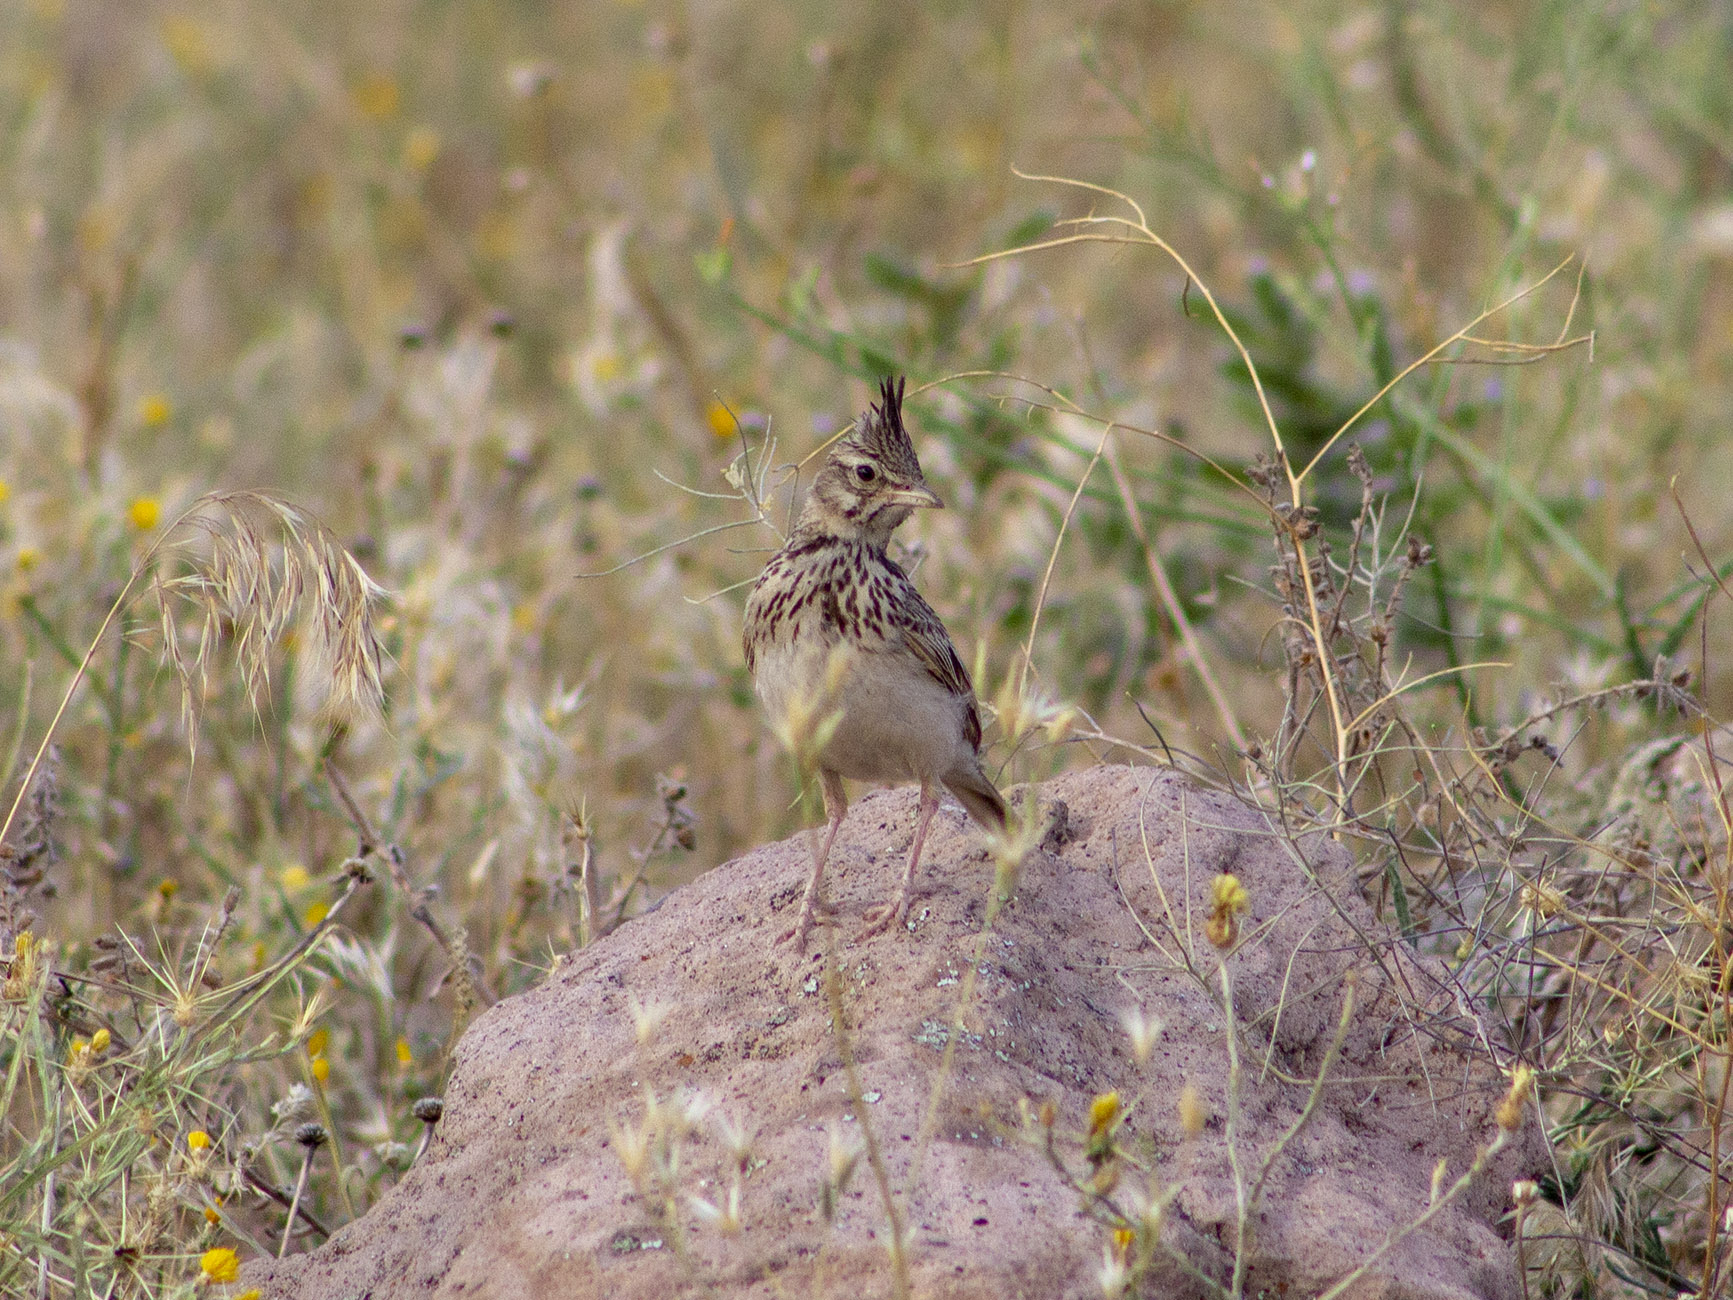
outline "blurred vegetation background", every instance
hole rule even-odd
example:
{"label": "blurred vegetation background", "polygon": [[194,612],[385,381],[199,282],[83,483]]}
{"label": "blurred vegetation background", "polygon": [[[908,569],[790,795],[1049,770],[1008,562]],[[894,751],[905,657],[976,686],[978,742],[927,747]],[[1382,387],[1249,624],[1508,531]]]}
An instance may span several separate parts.
{"label": "blurred vegetation background", "polygon": [[[1175,264],[1144,248],[1073,246],[969,267],[969,259],[1043,238],[1056,220],[1124,207],[1013,171],[1073,177],[1124,191],[1198,271],[1248,345],[1296,464],[1425,350],[1569,257],[1580,261],[1476,333],[1538,345],[1594,332],[1588,344],[1511,366],[1484,350],[1415,373],[1355,426],[1394,538],[1411,532],[1435,550],[1409,591],[1393,660],[1444,678],[1417,708],[1431,735],[1513,725],[1554,698],[1688,666],[1709,713],[1725,713],[1731,686],[1678,496],[1715,563],[1733,548],[1724,424],[1733,399],[1733,9],[1709,3],[1112,3],[865,6],[384,0],[366,5],[5,0],[0,6],[0,722],[7,803],[77,663],[134,565],[180,511],[210,489],[263,489],[316,515],[384,587],[385,710],[332,735],[313,668],[291,638],[256,709],[239,675],[211,675],[193,757],[154,613],[132,607],[58,729],[34,872],[16,871],[4,944],[30,925],[75,966],[123,930],[163,972],[184,967],[227,889],[242,891],[204,981],[213,989],[266,967],[320,922],[357,831],[323,771],[332,762],[446,930],[443,944],[381,884],[351,906],[339,935],[256,1010],[280,1050],[163,1100],[163,1149],[197,1129],[290,1186],[300,1155],[258,1135],[316,1111],[339,1154],[308,1197],[339,1222],[389,1183],[473,1001],[526,985],[582,936],[573,864],[589,853],[610,916],[803,821],[789,768],[758,716],[737,642],[744,588],[778,540],[724,475],[742,453],[793,464],[861,410],[876,376],[906,370],[921,461],[950,507],[903,530],[908,559],[992,701],[1016,668],[1074,491],[1031,652],[1039,689],[1087,714],[1071,742],[1026,752],[1006,780],[1167,746],[1240,774],[1230,732],[1152,586],[1148,539],[1246,738],[1275,736],[1286,700],[1267,511],[1190,453],[1241,472],[1270,447],[1243,365]],[[1556,733],[1558,782],[1580,788],[1664,731],[1652,707],[1630,699]],[[238,1198],[213,1221],[163,1210],[158,1277],[268,1219]],[[1313,478],[1322,524],[1345,527],[1361,498],[1339,442]],[[57,1150],[44,1110],[14,1123],[10,1152]],[[185,1207],[229,1205],[204,1171],[178,1183]],[[1103,423],[1062,413],[1038,384],[1121,428],[1095,464]],[[65,1016],[42,1050],[57,1060],[89,1025]],[[789,486],[773,472],[767,518],[785,521]]]}

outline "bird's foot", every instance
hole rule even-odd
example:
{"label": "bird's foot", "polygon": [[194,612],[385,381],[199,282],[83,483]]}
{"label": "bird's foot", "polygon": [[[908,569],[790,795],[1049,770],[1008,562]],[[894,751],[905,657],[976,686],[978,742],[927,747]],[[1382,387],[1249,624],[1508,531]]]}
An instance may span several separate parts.
{"label": "bird's foot", "polygon": [[796,953],[804,954],[808,936],[814,924],[825,925],[835,925],[835,909],[823,902],[810,897],[805,898],[795,927],[779,935],[775,942],[779,945],[793,940]]}
{"label": "bird's foot", "polygon": [[881,933],[895,926],[905,924],[910,904],[909,892],[904,891],[893,901],[870,910],[866,913],[865,918],[868,924],[861,934],[863,938]]}

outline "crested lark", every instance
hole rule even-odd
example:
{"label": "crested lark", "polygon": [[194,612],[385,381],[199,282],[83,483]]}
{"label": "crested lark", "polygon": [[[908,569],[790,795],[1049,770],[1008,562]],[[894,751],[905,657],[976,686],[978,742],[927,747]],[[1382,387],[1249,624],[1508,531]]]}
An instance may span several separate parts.
{"label": "crested lark", "polygon": [[904,920],[927,828],[938,804],[936,785],[947,787],[979,825],[996,832],[1006,825],[1006,804],[980,765],[981,722],[971,681],[940,619],[885,550],[893,532],[917,508],[942,508],[942,502],[926,483],[902,419],[903,381],[885,382],[878,402],[836,443],[814,480],[794,530],[759,578],[746,607],[744,651],[760,697],[773,717],[834,717],[835,724],[816,757],[829,824],[819,857],[808,880],[793,938],[802,952],[813,921],[822,871],[848,806],[842,778],[887,782],[919,781],[921,794],[914,836],[897,897],[869,914],[869,934]]}

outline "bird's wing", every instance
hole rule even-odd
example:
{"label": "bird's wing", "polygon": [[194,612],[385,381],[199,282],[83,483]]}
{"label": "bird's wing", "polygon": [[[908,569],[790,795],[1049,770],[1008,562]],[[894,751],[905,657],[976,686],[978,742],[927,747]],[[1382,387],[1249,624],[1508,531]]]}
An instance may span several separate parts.
{"label": "bird's wing", "polygon": [[978,749],[981,739],[981,725],[970,676],[937,614],[910,584],[907,588],[904,616],[899,622],[904,646],[925,668],[936,681],[967,703],[966,734],[972,746]]}

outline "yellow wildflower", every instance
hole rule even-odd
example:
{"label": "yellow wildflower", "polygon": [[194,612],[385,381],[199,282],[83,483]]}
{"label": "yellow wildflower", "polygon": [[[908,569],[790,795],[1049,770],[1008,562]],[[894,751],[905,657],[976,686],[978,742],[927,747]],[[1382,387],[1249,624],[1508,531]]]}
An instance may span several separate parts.
{"label": "yellow wildflower", "polygon": [[147,427],[153,428],[160,427],[168,422],[172,414],[172,406],[167,397],[159,392],[146,395],[139,400],[137,410],[140,422]]}
{"label": "yellow wildflower", "polygon": [[205,1150],[213,1144],[209,1133],[201,1129],[191,1131],[187,1136],[187,1145],[190,1150],[195,1152]]}
{"label": "yellow wildflower", "polygon": [[279,877],[282,887],[289,892],[296,892],[306,887],[311,881],[311,876],[306,867],[297,863],[291,865],[283,870]]}
{"label": "yellow wildflower", "polygon": [[20,573],[29,573],[37,567],[41,559],[41,552],[35,547],[24,547],[19,550],[15,560],[16,567]]}
{"label": "yellow wildflower", "polygon": [[10,486],[4,479],[0,479],[0,504],[2,504],[8,499],[11,494]]}
{"label": "yellow wildflower", "polygon": [[373,72],[364,77],[354,88],[353,99],[356,106],[364,116],[377,120],[388,119],[397,113],[400,100],[400,91],[396,79],[384,72]]}
{"label": "yellow wildflower", "polygon": [[161,505],[157,498],[149,496],[140,496],[132,501],[128,507],[127,518],[131,525],[141,533],[154,530],[160,521]]}
{"label": "yellow wildflower", "polygon": [[229,1283],[238,1279],[240,1267],[239,1257],[233,1249],[220,1247],[206,1251],[201,1257],[200,1266],[203,1279],[213,1283]]}
{"label": "yellow wildflower", "polygon": [[440,134],[430,128],[422,126],[411,130],[405,138],[403,156],[406,164],[413,170],[422,171],[431,165],[438,156],[441,146]]}
{"label": "yellow wildflower", "polygon": [[737,430],[737,422],[729,407],[719,400],[711,400],[706,409],[706,420],[713,435],[720,439],[728,439],[733,437]]}
{"label": "yellow wildflower", "polygon": [[160,20],[159,31],[164,45],[182,72],[193,75],[208,71],[214,62],[211,46],[204,30],[196,20],[182,14],[171,14]]}
{"label": "yellow wildflower", "polygon": [[330,1070],[329,1059],[322,1055],[312,1057],[310,1066],[312,1074],[316,1081],[322,1085],[327,1082]]}
{"label": "yellow wildflower", "polygon": [[399,1036],[396,1041],[396,1055],[400,1064],[407,1066],[413,1061],[410,1041],[404,1036]]}

